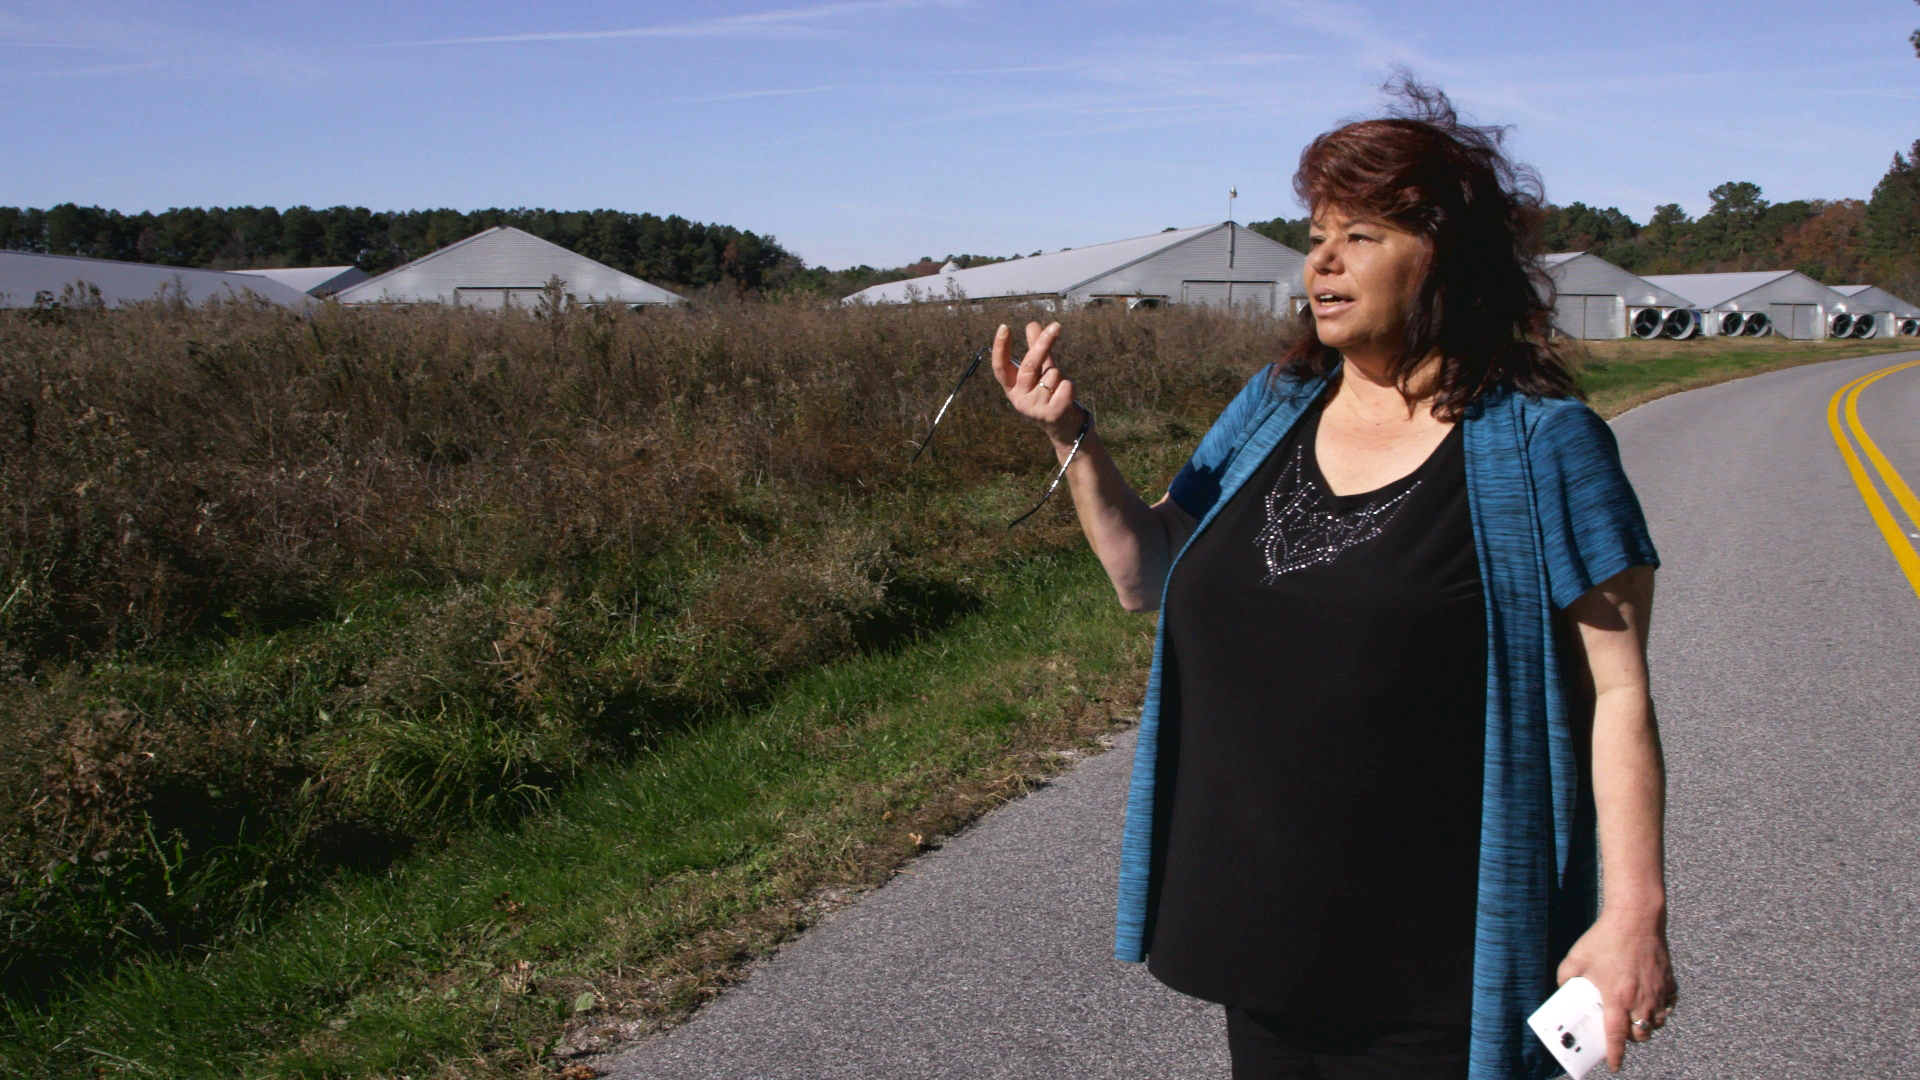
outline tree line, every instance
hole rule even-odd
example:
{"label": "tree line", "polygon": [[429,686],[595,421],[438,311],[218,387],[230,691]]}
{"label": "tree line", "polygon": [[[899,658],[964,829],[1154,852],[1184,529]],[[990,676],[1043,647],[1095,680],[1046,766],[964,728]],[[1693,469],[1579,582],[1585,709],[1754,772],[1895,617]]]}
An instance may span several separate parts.
{"label": "tree line", "polygon": [[840,298],[875,284],[932,274],[948,260],[963,267],[1004,260],[996,256],[951,255],[939,260],[927,256],[901,267],[879,268],[863,264],[839,270],[810,266],[771,237],[725,225],[694,222],[678,216],[608,210],[576,211],[525,209],[373,211],[363,207],[240,207],[180,208],[135,214],[66,202],[49,208],[0,207],[0,249],[218,270],[353,265],[376,275],[496,225],[512,226],[650,282],[680,289],[711,288],[763,295],[802,293]]}
{"label": "tree line", "polygon": [[[952,255],[885,269],[864,264],[839,270],[808,266],[769,235],[678,217],[610,210],[574,211],[531,209],[372,211],[362,207],[181,208],[135,214],[68,203],[45,209],[0,207],[0,248],[211,269],[353,265],[377,274],[496,225],[513,226],[653,283],[684,289],[708,288],[757,295],[800,293],[841,297],[875,284],[933,274],[948,260],[965,267],[1003,260],[996,256]],[[1868,199],[1768,201],[1755,183],[1732,180],[1708,191],[1709,209],[1694,219],[1678,203],[1659,206],[1644,225],[1613,206],[1601,209],[1578,202],[1548,208],[1541,229],[1546,251],[1587,251],[1640,274],[1795,269],[1828,284],[1872,283],[1909,298],[1920,299],[1920,140],[1909,152],[1899,153]],[[1308,248],[1308,220],[1277,218],[1248,226],[1300,251]]]}
{"label": "tree line", "polygon": [[[1548,207],[1542,226],[1542,244],[1547,252],[1587,251],[1637,274],[1796,269],[1826,284],[1872,283],[1906,298],[1920,301],[1920,140],[1906,153],[1895,153],[1892,165],[1867,199],[1768,201],[1759,185],[1745,181],[1730,181],[1708,191],[1708,209],[1695,219],[1678,204],[1659,205],[1644,225],[1613,206],[1601,210],[1580,202]],[[1254,222],[1248,227],[1304,252],[1308,239],[1307,218]]]}
{"label": "tree line", "polygon": [[686,287],[727,286],[756,291],[788,284],[806,269],[800,259],[782,247],[775,238],[724,225],[693,222],[681,217],[610,210],[572,211],[529,209],[371,211],[364,207],[243,207],[180,208],[135,214],[67,203],[44,209],[0,207],[0,248],[218,270],[351,264],[376,275],[496,225],[513,226],[615,268],[661,285]]}

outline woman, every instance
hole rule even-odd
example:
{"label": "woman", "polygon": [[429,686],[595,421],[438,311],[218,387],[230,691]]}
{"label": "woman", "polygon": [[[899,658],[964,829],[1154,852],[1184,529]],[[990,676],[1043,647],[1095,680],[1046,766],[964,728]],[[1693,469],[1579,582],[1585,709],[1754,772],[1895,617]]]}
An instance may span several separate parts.
{"label": "woman", "polygon": [[[1562,981],[1584,974],[1604,996],[1610,1065],[1664,1022],[1676,996],[1667,958],[1662,838],[1664,775],[1647,682],[1644,647],[1657,559],[1607,426],[1578,400],[1569,367],[1545,337],[1551,308],[1525,242],[1541,207],[1531,174],[1504,159],[1498,130],[1464,125],[1440,93],[1405,81],[1397,90],[1410,108],[1323,134],[1306,149],[1294,185],[1312,213],[1308,331],[1229,405],[1158,504],[1145,505],[1089,429],[1067,473],[1081,524],[1128,610],[1162,612],[1128,808],[1116,952],[1178,990],[1225,1005],[1235,1077],[1534,1078],[1560,1071],[1523,1021]],[[1083,427],[1074,384],[1052,360],[1060,326],[1028,325],[1026,361],[1016,367],[1004,325],[992,346],[995,372],[1017,410],[1041,424],[1064,461]],[[1605,855],[1607,906],[1596,918],[1597,854]]]}

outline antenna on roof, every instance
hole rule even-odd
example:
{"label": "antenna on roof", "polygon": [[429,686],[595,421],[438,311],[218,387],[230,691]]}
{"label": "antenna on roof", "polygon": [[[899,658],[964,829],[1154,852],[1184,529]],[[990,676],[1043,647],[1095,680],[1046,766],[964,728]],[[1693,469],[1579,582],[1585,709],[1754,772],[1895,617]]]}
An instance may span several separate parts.
{"label": "antenna on roof", "polygon": [[1226,221],[1233,221],[1233,203],[1237,196],[1237,185],[1229,188],[1229,198],[1228,211]]}

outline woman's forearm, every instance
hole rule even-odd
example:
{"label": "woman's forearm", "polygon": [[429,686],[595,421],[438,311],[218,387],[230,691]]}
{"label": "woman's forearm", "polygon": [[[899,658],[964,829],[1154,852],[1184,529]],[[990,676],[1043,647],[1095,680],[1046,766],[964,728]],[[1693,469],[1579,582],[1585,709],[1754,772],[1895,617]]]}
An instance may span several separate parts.
{"label": "woman's forearm", "polygon": [[1654,570],[1650,565],[1625,570],[1590,590],[1567,609],[1583,647],[1573,660],[1584,673],[1595,697],[1591,734],[1592,774],[1601,853],[1606,918],[1640,920],[1651,926],[1663,926],[1666,908],[1663,856],[1665,771],[1652,701],[1645,652],[1654,592]]}
{"label": "woman's forearm", "polygon": [[1664,835],[1665,774],[1662,752],[1650,700],[1643,687],[1620,686],[1598,694],[1595,704],[1592,769],[1604,878],[1604,902],[1607,915],[1664,924],[1667,906],[1664,873]]}
{"label": "woman's forearm", "polygon": [[[1185,538],[1186,515],[1168,500],[1159,508],[1149,506],[1127,483],[1096,431],[1088,431],[1066,474],[1080,525],[1109,576],[1121,605],[1133,613],[1157,610],[1176,542]],[[1072,443],[1054,443],[1058,460],[1065,460]]]}
{"label": "woman's forearm", "polygon": [[1603,871],[1603,909],[1598,920],[1576,941],[1556,971],[1560,981],[1583,975],[1595,984],[1605,1005],[1609,1064],[1618,1069],[1627,1041],[1642,1041],[1666,1019],[1676,992],[1667,942],[1667,906],[1663,861],[1665,772],[1650,691],[1645,652],[1654,587],[1654,571],[1650,565],[1625,570],[1590,590],[1567,608],[1584,646],[1573,661],[1583,667],[1595,697],[1591,737],[1591,767]]}
{"label": "woman's forearm", "polygon": [[[1193,521],[1168,499],[1151,508],[1128,486],[1092,424],[1092,416],[1077,401],[1077,386],[1052,362],[1051,351],[1061,335],[1059,322],[1042,327],[1032,321],[1025,327],[1028,351],[1020,361],[1011,357],[1012,332],[1006,325],[999,326],[990,349],[994,374],[1016,410],[1046,431],[1060,461],[1068,462],[1067,480],[1083,530],[1110,577],[1122,605],[1131,611],[1155,611],[1175,547],[1191,532]],[[1069,462],[1076,437],[1080,438],[1078,451]]]}

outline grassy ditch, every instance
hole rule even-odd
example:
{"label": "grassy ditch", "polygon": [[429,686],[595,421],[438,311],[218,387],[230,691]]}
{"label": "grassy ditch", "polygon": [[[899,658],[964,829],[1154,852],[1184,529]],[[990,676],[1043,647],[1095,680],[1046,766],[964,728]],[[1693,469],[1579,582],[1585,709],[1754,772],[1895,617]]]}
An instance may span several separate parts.
{"label": "grassy ditch", "polygon": [[[597,313],[556,306],[534,313],[324,311],[309,323],[264,309],[47,313],[0,323],[0,574],[10,595],[0,610],[0,970],[9,1009],[0,1066],[8,1074],[509,1076],[544,1069],[557,1048],[627,1035],[682,1015],[823,907],[878,881],[921,846],[1047,774],[1067,748],[1123,719],[1144,675],[1144,624],[1115,610],[1062,505],[1010,535],[1003,528],[1045,481],[1046,452],[976,385],[916,472],[902,470],[906,448],[998,314],[747,305],[698,313]],[[1163,484],[1224,400],[1279,344],[1279,327],[1191,310],[1135,315],[1094,310],[1070,316],[1065,361],[1091,390],[1109,443],[1142,490]],[[1896,344],[1628,342],[1587,345],[1584,374],[1603,413],[1677,388]]]}
{"label": "grassy ditch", "polygon": [[[472,829],[537,814],[584,769],[643,756],[669,738],[772,699],[789,680],[845,657],[886,654],[983,609],[994,583],[1026,561],[1074,549],[1077,531],[1061,505],[1010,535],[1003,526],[1040,491],[1051,456],[979,383],[957,405],[935,449],[909,473],[906,454],[969,354],[990,336],[996,313],[753,304],[691,312],[584,311],[556,303],[536,312],[324,310],[308,320],[263,307],[32,312],[0,319],[0,725],[0,993],[27,1005],[132,958],[198,950],[269,927],[292,903]],[[1110,440],[1147,481],[1170,470],[1165,454],[1196,436],[1180,418],[1206,414],[1273,351],[1278,327],[1195,310],[1142,318],[1092,310],[1073,315],[1068,361],[1097,384]]]}
{"label": "grassy ditch", "polygon": [[798,679],[767,705],[713,721],[668,741],[636,766],[588,769],[534,821],[470,833],[444,851],[352,884],[197,964],[144,964],[36,1016],[18,1016],[0,1054],[6,1075],[76,1075],[96,1066],[109,1075],[164,1077],[433,1075],[504,1076],[539,1068],[562,1038],[580,1047],[660,1023],[705,1001],[750,954],[764,950],[962,822],[1058,769],[1061,749],[1118,725],[1135,707],[1151,626],[1112,605],[1088,556],[1031,559],[992,590],[991,610],[891,656],[849,659]]}
{"label": "grassy ditch", "polygon": [[1753,339],[1709,339],[1694,341],[1594,341],[1574,343],[1573,353],[1580,366],[1582,384],[1594,408],[1609,417],[1661,396],[1776,369],[1849,357],[1920,348],[1920,338],[1800,341],[1769,337]]}

